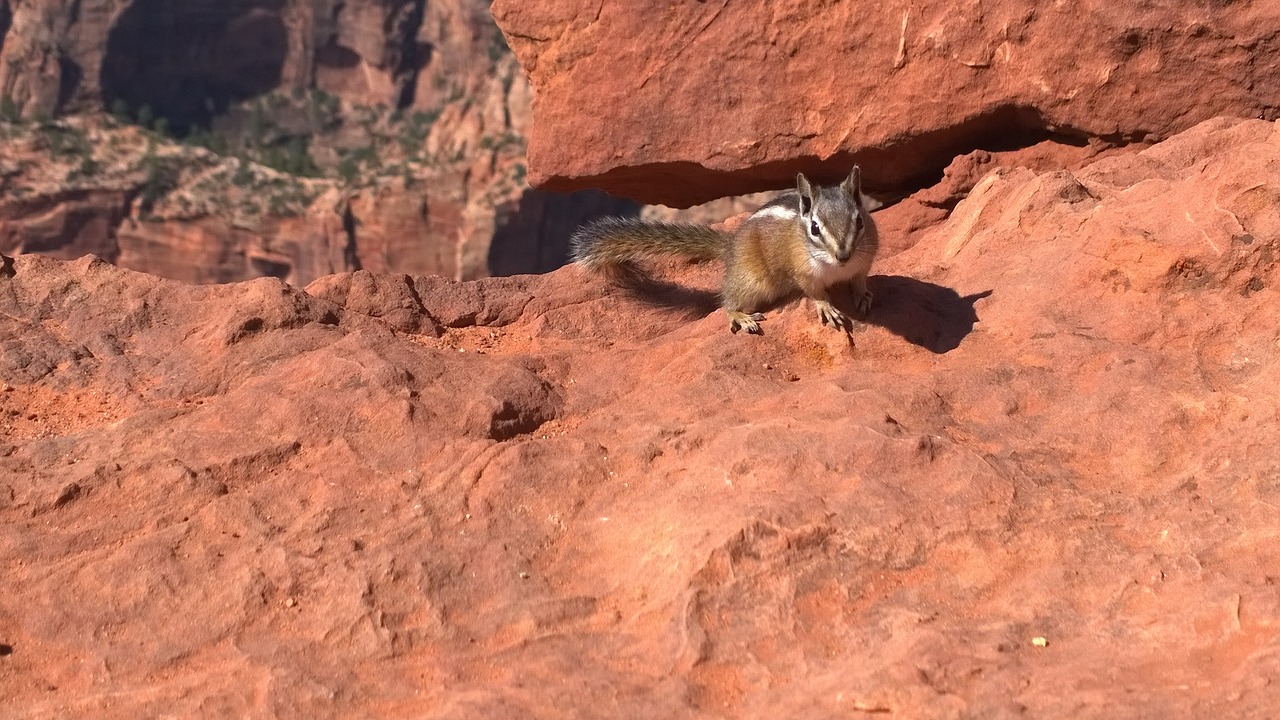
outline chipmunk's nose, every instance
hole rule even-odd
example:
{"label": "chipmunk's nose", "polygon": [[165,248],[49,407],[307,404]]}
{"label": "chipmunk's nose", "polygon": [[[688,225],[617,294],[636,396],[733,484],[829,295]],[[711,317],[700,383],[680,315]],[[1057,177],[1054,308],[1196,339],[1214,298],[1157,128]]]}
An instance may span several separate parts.
{"label": "chipmunk's nose", "polygon": [[851,255],[851,248],[843,247],[838,250],[836,256],[838,262],[842,264],[848,261]]}

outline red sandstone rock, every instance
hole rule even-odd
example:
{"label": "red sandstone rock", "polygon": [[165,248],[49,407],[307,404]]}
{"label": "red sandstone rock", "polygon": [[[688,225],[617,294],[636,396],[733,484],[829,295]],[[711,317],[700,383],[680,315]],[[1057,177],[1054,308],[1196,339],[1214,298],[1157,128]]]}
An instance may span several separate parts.
{"label": "red sandstone rock", "polygon": [[[882,713],[903,717],[1263,717],[1276,706],[1280,497],[1274,448],[1280,366],[1277,244],[1280,240],[1280,133],[1272,122],[1215,120],[1139,153],[1105,158],[1073,172],[1002,168],[980,180],[948,219],[875,267],[876,308],[848,343],[799,303],[770,313],[763,337],[732,336],[713,307],[654,307],[571,267],[546,275],[467,282],[358,272],[322,278],[301,291],[271,278],[224,286],[187,286],[92,261],[21,256],[0,284],[0,459],[0,698],[16,717],[388,717],[838,717]],[[717,267],[671,265],[665,277],[711,292]]]}
{"label": "red sandstone rock", "polygon": [[1261,1],[1225,4],[1051,4],[1022,0],[987,2],[839,2],[810,5],[765,2],[602,3],[585,0],[495,0],[492,12],[530,77],[538,100],[530,137],[530,179],[534,185],[560,191],[593,187],[646,202],[685,206],[724,195],[787,187],[797,170],[838,178],[856,159],[871,189],[913,190],[965,151],[1031,144],[1049,133],[1112,142],[1160,138],[1221,114],[1276,119],[1280,103],[1280,4]]}

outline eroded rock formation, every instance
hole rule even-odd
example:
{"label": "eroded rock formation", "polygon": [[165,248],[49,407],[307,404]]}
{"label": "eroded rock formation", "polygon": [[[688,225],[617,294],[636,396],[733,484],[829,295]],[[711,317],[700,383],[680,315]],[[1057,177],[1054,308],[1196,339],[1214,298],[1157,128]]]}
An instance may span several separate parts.
{"label": "eroded rock formation", "polygon": [[[222,282],[274,275],[302,285],[326,273],[359,269],[427,273],[467,279],[503,272],[534,272],[554,268],[566,259],[568,234],[576,220],[609,212],[635,212],[637,205],[588,192],[564,199],[527,187],[522,149],[532,95],[481,0],[362,2],[255,0],[183,2],[25,1],[0,6],[0,117],[0,140],[0,252],[41,252],[70,259],[88,251],[125,266],[193,282]],[[143,156],[190,157],[160,136],[188,136],[213,147],[212,139],[253,161],[291,153],[307,177],[289,178],[262,169],[221,173],[210,186],[196,171],[166,180],[159,196],[175,191],[181,203],[155,198],[139,208],[138,197],[157,191]],[[95,143],[68,149],[38,138],[8,122],[21,113],[30,121],[70,113],[69,127],[51,128],[52,133],[88,133]],[[158,131],[152,138],[105,131],[102,108]],[[223,192],[232,176],[241,187]],[[200,167],[220,164],[201,156]]]}
{"label": "eroded rock formation", "polygon": [[[89,253],[129,268],[189,282],[228,282],[269,275],[302,285],[329,273],[358,270],[440,275],[460,279],[551,270],[567,261],[569,235],[578,222],[602,214],[635,212],[635,204],[590,191],[561,197],[528,188],[511,176],[511,155],[472,146],[476,157],[441,166],[413,165],[416,175],[373,177],[355,188],[332,180],[296,177],[201,149],[162,141],[155,134],[83,117],[60,121],[0,123],[0,250],[11,255],[34,252],[70,259]],[[462,146],[484,135],[461,133],[451,141]]]}
{"label": "eroded rock formation", "polygon": [[462,88],[468,92],[485,79],[485,47],[500,40],[487,17],[487,3],[474,0],[355,2],[328,0],[197,0],[177,4],[152,0],[8,0],[0,5],[0,37],[0,94],[31,110],[53,114],[97,109],[120,99],[135,108],[145,105],[179,125],[206,121],[234,101],[256,96],[278,88],[317,88],[371,104],[436,106],[440,94]]}

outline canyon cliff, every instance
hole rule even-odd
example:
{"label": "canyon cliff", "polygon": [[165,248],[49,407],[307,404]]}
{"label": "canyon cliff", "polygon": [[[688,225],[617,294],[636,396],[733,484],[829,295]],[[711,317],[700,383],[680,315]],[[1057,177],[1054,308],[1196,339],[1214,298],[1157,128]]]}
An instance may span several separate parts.
{"label": "canyon cliff", "polygon": [[[567,236],[577,223],[601,214],[634,213],[639,206],[592,191],[563,196],[529,188],[525,179],[524,145],[532,98],[530,88],[493,23],[485,0],[360,2],[262,0],[230,2],[0,1],[0,164],[0,253],[39,252],[69,259],[89,251],[123,266],[193,282],[222,282],[273,275],[302,285],[326,273],[363,269],[438,274],[459,279],[555,269],[567,259]],[[120,124],[142,126],[142,134],[121,130]],[[215,156],[192,151],[201,144]]]}

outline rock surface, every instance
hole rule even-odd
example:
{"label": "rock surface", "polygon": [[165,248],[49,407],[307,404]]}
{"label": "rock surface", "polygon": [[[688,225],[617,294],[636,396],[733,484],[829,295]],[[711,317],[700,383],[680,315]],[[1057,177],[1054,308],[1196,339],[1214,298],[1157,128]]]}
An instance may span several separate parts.
{"label": "rock surface", "polygon": [[871,187],[910,191],[930,182],[958,153],[1033,144],[1050,135],[1107,144],[1159,139],[1216,115],[1276,119],[1280,106],[1280,5],[1266,0],[1225,3],[1043,3],[1024,0],[954,2],[907,0],[780,4],[759,0],[649,4],[566,0],[495,0],[492,12],[531,79],[538,100],[530,135],[530,182],[558,191],[594,187],[639,200],[685,206],[717,197],[788,186],[797,169],[838,178],[856,159]]}
{"label": "rock surface", "polygon": [[14,278],[0,277],[0,489],[0,695],[20,718],[99,717],[832,717],[882,713],[903,717],[1264,717],[1280,702],[1279,461],[1274,451],[1280,380],[1280,129],[1265,121],[1215,120],[1140,152],[1104,158],[1073,172],[1003,168],[983,177],[946,222],[899,241],[871,278],[877,306],[848,343],[798,303],[770,313],[764,337],[730,336],[712,297],[717,267],[670,265],[657,270],[693,289],[643,303],[571,266],[551,274],[466,282],[364,271],[323,277],[302,290],[270,278],[223,286],[187,286],[85,259],[16,258]]}

